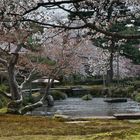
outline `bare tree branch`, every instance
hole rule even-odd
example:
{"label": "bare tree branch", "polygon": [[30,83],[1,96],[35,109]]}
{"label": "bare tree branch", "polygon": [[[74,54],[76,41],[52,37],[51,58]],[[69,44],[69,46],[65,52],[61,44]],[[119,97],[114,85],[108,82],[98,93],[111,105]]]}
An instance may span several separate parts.
{"label": "bare tree branch", "polygon": [[6,92],[0,91],[0,95],[1,94],[6,97],[10,99],[12,99],[12,98],[11,94]]}
{"label": "bare tree branch", "polygon": [[30,73],[28,77],[24,76],[25,75],[22,75],[24,78],[23,84],[22,82],[21,85],[19,87],[21,90],[25,84],[29,81],[32,75],[35,70],[35,67]]}
{"label": "bare tree branch", "polygon": [[[73,14],[79,17],[85,24],[84,26],[83,24],[83,28],[89,28],[93,30],[104,34],[113,38],[118,39],[129,39],[133,40],[136,39],[140,39],[140,34],[138,35],[125,35],[114,32],[110,32],[102,29],[103,28],[99,28],[92,23],[90,23],[77,12],[78,11],[79,11],[80,10],[76,9],[77,11],[75,12],[65,8],[59,5],[57,5],[58,7],[65,11]],[[76,27],[75,28],[76,30]]]}
{"label": "bare tree branch", "polygon": [[29,22],[31,22],[36,23],[40,25],[43,25],[44,28],[50,27],[57,28],[70,29],[68,30],[75,29],[80,29],[88,27],[86,26],[88,25],[74,26],[70,26],[62,25],[58,25],[54,24],[44,23],[30,19],[24,19],[19,21],[23,22],[21,21],[26,22],[24,21]]}
{"label": "bare tree branch", "polygon": [[80,2],[84,1],[86,0],[71,0],[67,1],[69,0],[59,1],[57,1],[53,0],[55,1],[50,1],[42,3],[38,3],[37,6],[32,8],[32,9],[28,10],[22,14],[25,15],[31,12],[36,10],[41,7],[52,6],[50,5],[54,6],[64,4],[68,4]]}
{"label": "bare tree branch", "polygon": [[134,35],[125,35],[114,32],[110,32],[99,28],[93,24],[89,23],[87,23],[87,25],[90,29],[95,30],[98,32],[102,33],[108,36],[110,36],[115,39],[127,39],[131,40],[140,39],[140,34],[138,35],[132,34]]}

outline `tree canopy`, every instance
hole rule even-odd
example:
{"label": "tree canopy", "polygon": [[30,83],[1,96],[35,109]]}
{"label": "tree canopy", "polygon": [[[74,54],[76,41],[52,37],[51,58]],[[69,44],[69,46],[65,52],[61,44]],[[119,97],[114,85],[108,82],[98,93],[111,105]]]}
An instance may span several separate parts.
{"label": "tree canopy", "polygon": [[[104,34],[107,36],[111,36],[118,39],[138,39],[140,38],[140,34],[120,34],[116,32],[107,30],[111,23],[112,24],[116,22],[128,21],[127,20],[127,19],[140,17],[139,16],[139,5],[139,1],[135,0],[102,0],[104,1],[98,0],[63,0],[58,1],[52,0],[43,0],[45,1],[38,0],[20,1],[12,0],[10,1],[4,0],[1,1],[0,15],[1,23],[1,27],[6,29],[4,31],[15,28],[20,26],[20,28],[25,28],[25,27],[29,29],[31,23],[36,23],[41,25],[42,27],[47,28],[52,27],[56,28],[57,27],[67,29],[81,29],[85,28],[88,30],[96,31]],[[67,18],[69,17],[74,17],[78,20],[76,21],[72,19],[74,18]]]}

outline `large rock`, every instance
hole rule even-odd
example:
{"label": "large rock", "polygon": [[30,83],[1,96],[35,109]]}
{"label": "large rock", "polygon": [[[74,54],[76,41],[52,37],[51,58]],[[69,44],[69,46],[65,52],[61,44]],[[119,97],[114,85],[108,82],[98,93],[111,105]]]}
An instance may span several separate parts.
{"label": "large rock", "polygon": [[49,106],[53,106],[54,104],[54,100],[52,96],[53,95],[48,95],[46,100],[47,100],[48,107]]}

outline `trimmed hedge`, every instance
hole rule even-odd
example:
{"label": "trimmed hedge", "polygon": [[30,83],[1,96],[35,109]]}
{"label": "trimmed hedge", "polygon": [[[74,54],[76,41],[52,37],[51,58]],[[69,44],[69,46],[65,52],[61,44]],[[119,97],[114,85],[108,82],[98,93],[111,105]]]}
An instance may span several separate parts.
{"label": "trimmed hedge", "polygon": [[67,97],[66,93],[56,90],[52,90],[51,92],[50,90],[50,94],[53,96],[54,100],[63,100],[67,98]]}
{"label": "trimmed hedge", "polygon": [[[135,90],[133,86],[121,87],[104,87],[101,85],[85,86],[84,86],[80,85],[82,86],[78,86],[70,87],[70,86],[62,90],[64,91],[61,92],[65,92],[68,96],[69,97],[81,97],[85,95],[90,94],[94,97],[131,97],[133,95],[133,91]],[[59,91],[61,91],[60,89]]]}
{"label": "trimmed hedge", "polygon": [[140,92],[136,94],[134,98],[135,101],[140,102]]}
{"label": "trimmed hedge", "polygon": [[82,100],[89,101],[87,100],[92,100],[92,95],[88,94],[86,96],[85,94],[82,98]]}

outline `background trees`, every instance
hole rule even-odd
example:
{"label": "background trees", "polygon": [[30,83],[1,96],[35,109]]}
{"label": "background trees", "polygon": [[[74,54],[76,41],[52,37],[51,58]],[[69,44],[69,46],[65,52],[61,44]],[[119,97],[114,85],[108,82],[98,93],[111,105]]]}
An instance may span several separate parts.
{"label": "background trees", "polygon": [[[139,64],[139,60],[140,56],[139,46],[140,40],[117,40],[113,38],[109,38],[108,36],[98,36],[95,34],[94,36],[93,34],[92,40],[94,45],[103,49],[107,50],[110,54],[110,56],[108,60],[108,64],[109,66],[107,74],[108,76],[108,82],[111,82],[113,79],[114,72],[113,67],[113,61],[115,61],[115,57],[125,56],[126,58],[131,59],[134,64]],[[127,20],[127,22],[116,23],[115,25],[110,26],[109,30],[121,33],[124,32],[131,34],[137,34],[139,33],[138,29],[139,27],[134,24],[130,23],[132,22],[132,19],[131,21]],[[126,27],[130,25],[133,27]],[[133,22],[137,22],[135,21],[133,21]]]}
{"label": "background trees", "polygon": [[[139,9],[136,5],[135,9],[134,6],[136,2],[121,1],[117,0],[119,1],[101,1],[95,2],[87,1],[80,4],[75,4],[75,9],[74,13],[70,13],[69,18],[75,21],[81,19],[84,23],[88,24],[88,28],[90,25],[90,29],[87,35],[90,35],[91,39],[92,40],[94,45],[108,50],[110,54],[110,56],[108,60],[108,66],[109,66],[106,71],[108,76],[107,80],[110,84],[113,78],[113,61],[115,53],[118,52],[118,54],[124,55],[128,58],[132,60],[136,63],[136,61],[139,61],[139,47],[136,46],[139,44],[139,40],[124,40],[124,41],[121,39],[137,39],[132,35],[139,35],[139,27],[137,23],[139,22],[139,15],[138,13]],[[133,6],[128,5],[133,3]],[[127,34],[131,35],[128,37],[129,36],[126,37]],[[122,36],[124,37],[120,37],[120,33]],[[118,58],[117,62],[120,59]],[[131,49],[132,47],[133,51]]]}

